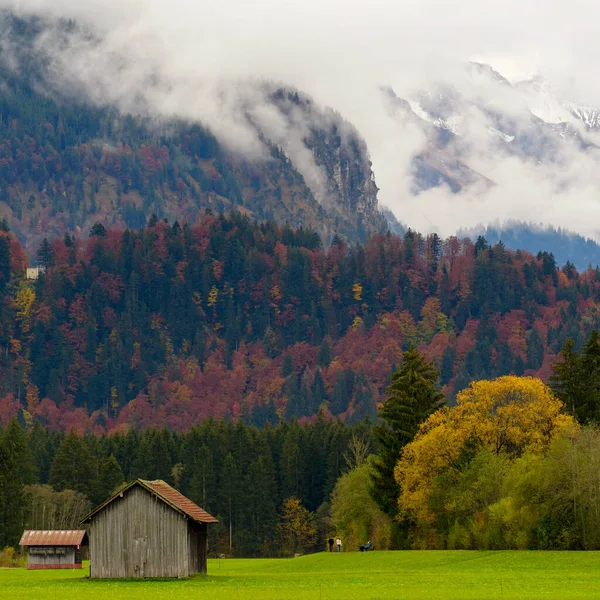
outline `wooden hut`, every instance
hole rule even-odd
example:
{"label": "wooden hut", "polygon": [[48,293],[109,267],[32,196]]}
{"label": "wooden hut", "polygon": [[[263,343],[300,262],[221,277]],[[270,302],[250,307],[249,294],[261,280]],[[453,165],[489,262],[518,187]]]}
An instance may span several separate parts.
{"label": "wooden hut", "polygon": [[162,480],[152,481],[138,479],[125,486],[87,516],[84,522],[89,526],[90,578],[185,578],[199,572],[206,573],[207,557],[207,524],[219,522],[204,510]]}
{"label": "wooden hut", "polygon": [[27,530],[23,534],[19,544],[27,549],[28,559],[27,569],[70,569],[82,567],[82,545],[86,537],[86,530],[63,530],[37,531]]}

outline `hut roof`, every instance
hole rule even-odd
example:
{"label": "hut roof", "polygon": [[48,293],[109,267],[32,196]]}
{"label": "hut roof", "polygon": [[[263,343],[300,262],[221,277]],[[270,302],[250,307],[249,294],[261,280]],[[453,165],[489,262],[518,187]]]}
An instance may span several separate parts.
{"label": "hut roof", "polygon": [[86,530],[48,530],[44,531],[26,530],[23,534],[21,539],[18,545],[25,546],[80,546],[86,534]]}
{"label": "hut roof", "polygon": [[152,481],[140,479],[136,479],[118,490],[114,495],[96,508],[85,518],[83,522],[87,522],[97,513],[133,486],[138,485],[145,489],[176,510],[195,521],[202,524],[209,523],[218,523],[218,520],[204,510],[171,486],[162,480],[156,480]]}

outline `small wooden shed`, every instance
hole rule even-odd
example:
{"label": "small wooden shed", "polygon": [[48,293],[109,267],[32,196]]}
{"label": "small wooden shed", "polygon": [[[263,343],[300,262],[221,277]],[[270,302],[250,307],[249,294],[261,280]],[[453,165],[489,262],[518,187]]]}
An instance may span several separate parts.
{"label": "small wooden shed", "polygon": [[207,525],[219,521],[162,480],[150,481],[137,479],[122,488],[83,520],[89,526],[90,578],[184,578],[199,573],[206,573],[207,559]]}
{"label": "small wooden shed", "polygon": [[27,549],[28,557],[27,569],[70,569],[82,567],[82,546],[86,538],[86,530],[59,530],[41,531],[27,530],[23,534],[19,544]]}

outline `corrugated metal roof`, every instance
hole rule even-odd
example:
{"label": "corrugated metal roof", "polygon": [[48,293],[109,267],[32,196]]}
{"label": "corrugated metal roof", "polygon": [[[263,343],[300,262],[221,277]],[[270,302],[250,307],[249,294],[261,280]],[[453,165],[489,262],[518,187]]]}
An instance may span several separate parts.
{"label": "corrugated metal roof", "polygon": [[202,523],[218,523],[218,520],[212,516],[178,491],[162,480],[149,481],[145,480],[139,480],[144,482],[149,487],[160,497],[183,512],[196,521]]}
{"label": "corrugated metal roof", "polygon": [[122,497],[124,493],[135,485],[139,485],[162,500],[173,508],[197,522],[202,523],[218,523],[218,520],[198,506],[193,502],[164,481],[160,480],[151,481],[138,479],[125,485],[121,488],[111,497],[97,507],[85,518],[83,522],[87,522],[96,514],[118,497]]}
{"label": "corrugated metal roof", "polygon": [[19,544],[22,546],[76,546],[81,545],[83,539],[86,534],[86,530],[49,530],[45,531],[27,530],[23,534]]}

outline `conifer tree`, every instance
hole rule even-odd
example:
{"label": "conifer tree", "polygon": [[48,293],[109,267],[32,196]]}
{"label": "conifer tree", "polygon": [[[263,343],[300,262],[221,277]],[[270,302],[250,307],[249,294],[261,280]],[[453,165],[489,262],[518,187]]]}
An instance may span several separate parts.
{"label": "conifer tree", "polygon": [[550,386],[555,396],[559,398],[565,405],[569,411],[581,421],[583,420],[586,412],[587,398],[585,387],[585,377],[581,358],[574,349],[575,343],[570,337],[566,342],[560,354],[562,360],[554,362],[552,374],[549,380]]}
{"label": "conifer tree", "polygon": [[4,432],[0,436],[0,548],[7,546],[15,546],[18,542],[23,530],[26,505],[24,490],[24,485],[33,482],[35,477],[35,469],[31,452],[27,443],[26,436],[16,419],[13,419]]}
{"label": "conifer tree", "polygon": [[303,489],[302,475],[303,467],[303,458],[300,446],[300,429],[296,420],[294,418],[287,428],[282,447],[280,461],[281,495],[285,498],[291,496],[301,496]]}
{"label": "conifer tree", "polygon": [[322,344],[319,350],[318,362],[319,366],[328,367],[332,360],[332,354],[331,349],[326,338]]}
{"label": "conifer tree", "polygon": [[10,256],[10,241],[8,237],[0,234],[0,292],[2,292],[10,280],[11,275]]}
{"label": "conifer tree", "polygon": [[57,450],[52,463],[49,483],[57,491],[71,489],[83,493],[92,499],[97,485],[97,477],[95,461],[88,447],[83,439],[71,430],[67,436],[63,439]]}
{"label": "conifer tree", "polygon": [[585,403],[581,407],[578,413],[578,417],[581,422],[593,421],[598,422],[600,419],[600,335],[597,330],[593,330],[588,341],[585,345],[581,354],[581,378],[583,383]]}
{"label": "conifer tree", "polygon": [[221,509],[226,516],[226,522],[228,529],[228,540],[229,554],[233,554],[233,542],[234,528],[239,510],[240,501],[239,503],[241,477],[237,463],[232,454],[229,452],[225,458],[221,473],[219,490],[221,495],[220,500]]}
{"label": "conifer tree", "polygon": [[97,237],[106,237],[107,233],[105,228],[100,222],[96,222],[91,228],[89,233],[90,237],[96,236]]}
{"label": "conifer tree", "polygon": [[46,268],[53,265],[54,261],[54,252],[50,243],[47,238],[44,238],[37,253],[37,258],[38,264]]}
{"label": "conifer tree", "polygon": [[379,415],[382,422],[375,426],[375,435],[379,448],[378,455],[374,463],[374,471],[372,481],[371,495],[383,511],[390,516],[396,516],[399,489],[394,477],[394,469],[400,457],[400,451],[417,433],[419,424],[442,405],[444,398],[438,389],[439,374],[434,366],[412,345],[403,355],[401,366],[393,375],[387,391],[387,399],[380,408]]}
{"label": "conifer tree", "polygon": [[100,503],[110,497],[124,482],[124,476],[121,468],[114,455],[113,454],[103,459],[100,464],[98,483],[98,490],[96,496],[96,502]]}
{"label": "conifer tree", "polygon": [[276,501],[276,489],[275,470],[271,454],[267,452],[261,452],[259,456],[250,464],[244,480],[245,493],[244,504],[244,519],[247,533],[250,537],[248,541],[248,549],[255,553],[259,551],[261,545],[265,543],[273,532],[273,526],[277,522]]}

